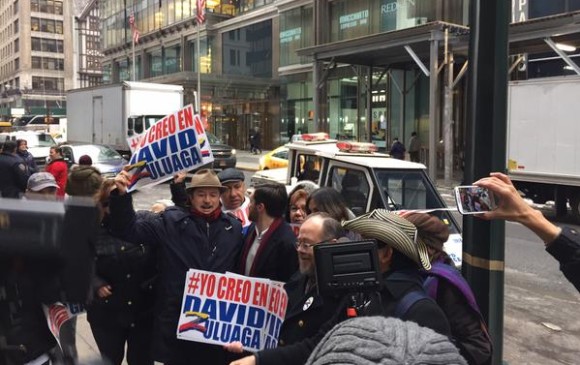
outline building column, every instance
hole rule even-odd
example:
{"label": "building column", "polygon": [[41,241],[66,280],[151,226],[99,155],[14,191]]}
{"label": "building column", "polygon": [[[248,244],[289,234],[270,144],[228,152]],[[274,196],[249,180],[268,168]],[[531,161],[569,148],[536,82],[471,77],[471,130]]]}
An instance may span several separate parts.
{"label": "building column", "polygon": [[430,71],[429,102],[429,151],[428,168],[429,174],[432,180],[436,180],[437,168],[437,144],[438,112],[439,95],[438,74],[438,57],[439,41],[434,32],[432,32],[430,48]]}

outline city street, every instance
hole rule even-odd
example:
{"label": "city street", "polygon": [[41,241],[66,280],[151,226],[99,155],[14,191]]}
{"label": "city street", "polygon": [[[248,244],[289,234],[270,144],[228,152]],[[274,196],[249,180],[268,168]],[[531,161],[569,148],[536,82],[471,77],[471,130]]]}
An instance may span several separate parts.
{"label": "city street", "polygon": [[[580,320],[577,314],[580,296],[571,284],[560,273],[557,262],[546,253],[542,242],[527,229],[517,224],[506,223],[505,313],[504,320],[504,360],[511,364],[577,364],[577,350],[580,346]],[[149,189],[144,189],[134,194],[134,202],[136,209],[146,209],[157,200],[170,198],[168,184],[161,184]],[[96,356],[96,348],[86,322],[82,319],[79,323],[79,348],[82,356]],[[238,158],[238,167],[250,169],[256,166],[258,157],[241,152]],[[453,206],[454,202],[448,188],[439,189],[449,206]],[[556,224],[572,226],[580,229],[580,227],[563,220]],[[245,169],[247,183],[253,172]],[[461,222],[461,217],[455,212],[457,220]],[[548,216],[553,215],[552,211],[546,210]]]}

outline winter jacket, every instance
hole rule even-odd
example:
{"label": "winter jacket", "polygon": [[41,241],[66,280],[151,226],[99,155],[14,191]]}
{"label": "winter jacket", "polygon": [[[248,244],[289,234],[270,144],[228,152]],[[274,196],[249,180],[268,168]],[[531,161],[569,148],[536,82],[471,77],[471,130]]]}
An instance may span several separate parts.
{"label": "winter jacket", "polygon": [[96,168],[92,166],[80,165],[72,168],[68,177],[66,187],[66,194],[73,196],[92,196],[99,190],[103,180],[100,171]]}
{"label": "winter jacket", "polygon": [[4,152],[0,154],[0,188],[1,196],[5,198],[19,198],[21,194],[25,192],[27,185],[28,176],[26,172],[26,167],[21,158],[13,154]]}
{"label": "winter jacket", "polygon": [[[155,298],[155,282],[157,275],[156,258],[154,250],[155,246],[131,243],[116,237],[112,236],[108,228],[107,216],[97,235],[95,242],[96,265],[95,270],[95,276],[93,280],[94,299],[87,311],[88,321],[93,322],[103,322],[114,321],[120,328],[130,328],[137,321],[148,320],[152,317]],[[96,292],[104,285],[111,286],[112,295],[101,299]]]}
{"label": "winter jacket", "polygon": [[176,339],[176,331],[180,312],[186,274],[190,268],[222,273],[235,270],[238,257],[242,242],[241,225],[239,221],[223,213],[214,221],[207,221],[179,207],[170,207],[158,216],[141,218],[136,216],[132,206],[131,194],[118,195],[117,191],[113,191],[110,196],[111,225],[113,233],[128,241],[139,244],[156,246],[159,257],[159,272],[154,339],[154,357],[156,361],[174,364],[189,364],[193,358],[200,364],[215,364],[226,363],[227,354],[221,347]]}
{"label": "winter jacket", "polygon": [[576,288],[580,293],[580,238],[579,233],[576,229],[568,227],[562,227],[562,232],[554,241],[547,245],[546,249],[560,264],[560,269],[564,275]]}
{"label": "winter jacket", "polygon": [[298,272],[284,285],[288,296],[288,304],[285,318],[280,331],[278,347],[274,349],[261,351],[256,354],[260,365],[274,364],[279,365],[295,363],[296,359],[307,359],[312,350],[305,342],[297,346],[287,346],[289,345],[298,344],[302,341],[310,341],[315,338],[323,325],[332,319],[338,311],[340,302],[337,298],[323,297],[318,294],[316,286],[311,287],[306,293],[307,276]]}
{"label": "winter jacket", "polygon": [[29,176],[33,174],[34,173],[38,172],[38,168],[36,164],[36,162],[33,155],[28,151],[23,151],[17,150],[17,154],[24,162],[27,167],[27,172]]}
{"label": "winter jacket", "polygon": [[68,176],[68,165],[64,159],[60,158],[50,162],[46,167],[45,170],[50,173],[55,177],[56,182],[59,187],[57,190],[57,197],[64,197],[65,193]]}

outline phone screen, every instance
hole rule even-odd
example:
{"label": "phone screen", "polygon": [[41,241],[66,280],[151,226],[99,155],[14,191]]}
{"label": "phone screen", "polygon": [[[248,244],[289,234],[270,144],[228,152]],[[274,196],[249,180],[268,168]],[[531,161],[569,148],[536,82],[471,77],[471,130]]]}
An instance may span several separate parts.
{"label": "phone screen", "polygon": [[455,197],[458,209],[461,214],[479,214],[496,209],[496,202],[493,193],[485,188],[477,186],[457,186],[455,189]]}

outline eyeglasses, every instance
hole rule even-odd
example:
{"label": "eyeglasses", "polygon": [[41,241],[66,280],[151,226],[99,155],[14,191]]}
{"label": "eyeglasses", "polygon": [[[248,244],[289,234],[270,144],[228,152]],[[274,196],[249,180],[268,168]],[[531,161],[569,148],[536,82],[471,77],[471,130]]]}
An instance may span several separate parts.
{"label": "eyeglasses", "polygon": [[298,249],[301,247],[303,247],[305,249],[309,249],[313,247],[314,246],[328,242],[328,240],[324,240],[313,244],[304,242],[296,241],[295,244],[296,249]]}

